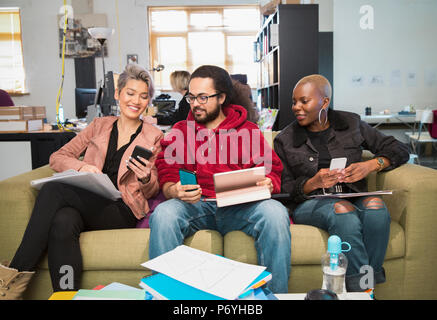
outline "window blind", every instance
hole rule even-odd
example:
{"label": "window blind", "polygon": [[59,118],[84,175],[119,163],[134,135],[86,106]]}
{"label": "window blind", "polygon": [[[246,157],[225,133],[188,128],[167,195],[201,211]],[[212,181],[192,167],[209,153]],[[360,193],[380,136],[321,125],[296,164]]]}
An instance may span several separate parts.
{"label": "window blind", "polygon": [[0,8],[0,88],[11,93],[25,93],[25,75],[23,63],[22,44],[20,14],[19,8]]}
{"label": "window blind", "polygon": [[171,72],[178,70],[184,70],[192,72],[202,64],[213,64],[224,68],[231,74],[247,74],[248,84],[252,87],[256,87],[257,81],[257,66],[253,58],[253,43],[256,39],[256,35],[259,30],[261,17],[257,6],[214,6],[200,7],[193,6],[189,7],[149,7],[150,70],[160,64],[165,66],[164,70],[153,74],[154,80],[157,86],[162,89],[171,89],[169,77]]}

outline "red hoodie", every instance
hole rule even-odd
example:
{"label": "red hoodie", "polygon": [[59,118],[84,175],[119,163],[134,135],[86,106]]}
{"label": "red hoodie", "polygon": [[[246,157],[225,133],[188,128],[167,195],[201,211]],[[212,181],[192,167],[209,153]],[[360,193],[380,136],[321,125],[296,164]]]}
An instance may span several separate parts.
{"label": "red hoodie", "polygon": [[187,119],[176,123],[168,134],[161,141],[162,150],[155,163],[158,170],[159,181],[161,189],[166,182],[178,183],[179,179],[179,168],[195,171],[197,175],[197,180],[202,189],[202,194],[207,197],[215,197],[213,174],[217,173],[262,166],[266,166],[266,174],[273,182],[273,193],[279,193],[281,188],[281,175],[283,168],[280,159],[264,138],[260,130],[254,123],[247,121],[247,114],[246,109],[238,105],[229,105],[223,108],[223,112],[226,117],[218,127],[212,130],[207,129],[205,125],[195,122],[193,115],[189,112]]}

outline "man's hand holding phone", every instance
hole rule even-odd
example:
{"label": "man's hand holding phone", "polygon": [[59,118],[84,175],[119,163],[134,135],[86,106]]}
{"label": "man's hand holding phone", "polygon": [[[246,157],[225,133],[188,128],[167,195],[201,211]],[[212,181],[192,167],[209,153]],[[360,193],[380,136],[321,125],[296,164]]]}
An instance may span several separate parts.
{"label": "man's hand holding phone", "polygon": [[195,203],[199,201],[201,197],[202,193],[200,186],[197,182],[197,178],[196,173],[185,169],[180,168],[179,173],[180,181],[172,186],[173,188],[173,196],[183,201],[190,203]]}
{"label": "man's hand holding phone", "polygon": [[171,198],[176,198],[186,202],[189,203],[193,204],[197,202],[201,199],[202,191],[199,185],[182,185],[180,181],[176,183],[171,185],[168,190],[169,193]]}

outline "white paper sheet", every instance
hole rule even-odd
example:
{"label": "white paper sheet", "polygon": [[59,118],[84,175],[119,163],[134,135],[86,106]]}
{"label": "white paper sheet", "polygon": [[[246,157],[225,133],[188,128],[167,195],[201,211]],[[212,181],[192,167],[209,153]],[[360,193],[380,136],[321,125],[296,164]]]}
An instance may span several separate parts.
{"label": "white paper sheet", "polygon": [[183,245],[174,249],[142,264],[142,266],[161,273],[199,289],[223,298],[231,300],[236,299],[253,280],[267,268],[261,266],[242,263]]}
{"label": "white paper sheet", "polygon": [[46,183],[50,181],[56,181],[61,182],[75,186],[80,187],[110,199],[115,200],[121,197],[121,193],[115,187],[110,179],[106,174],[102,174],[85,172],[80,172],[73,170],[67,170],[63,172],[57,173],[50,177],[30,181],[31,186],[39,190]]}

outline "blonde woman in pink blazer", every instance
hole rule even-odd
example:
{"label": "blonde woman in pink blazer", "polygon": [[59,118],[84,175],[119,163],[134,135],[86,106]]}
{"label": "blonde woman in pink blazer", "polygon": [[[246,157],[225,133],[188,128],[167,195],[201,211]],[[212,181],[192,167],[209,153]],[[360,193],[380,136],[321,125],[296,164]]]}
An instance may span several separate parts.
{"label": "blonde woman in pink blazer", "polygon": [[[28,225],[19,248],[9,266],[0,265],[0,278],[5,281],[15,277],[14,281],[10,281],[9,290],[0,295],[0,299],[15,299],[20,298],[32,276],[37,265],[44,252],[48,250],[49,268],[54,291],[79,290],[82,268],[82,260],[79,243],[80,233],[84,231],[135,227],[139,219],[143,218],[149,211],[148,199],[154,197],[159,191],[155,158],[161,150],[160,141],[163,136],[162,132],[152,125],[142,120],[141,115],[146,109],[153,97],[154,89],[152,80],[148,72],[138,65],[128,65],[119,78],[115,98],[119,101],[120,117],[110,116],[97,118],[73,139],[50,157],[50,167],[59,172],[72,169],[82,172],[94,172],[107,174],[115,186],[122,194],[122,198],[116,201],[110,200],[80,188],[57,182],[46,183],[39,193]],[[144,165],[136,159],[130,158],[136,144],[148,149],[154,153],[149,160],[140,158]],[[73,284],[61,281],[66,266],[70,266],[74,272]],[[78,159],[84,153],[83,161]]]}

